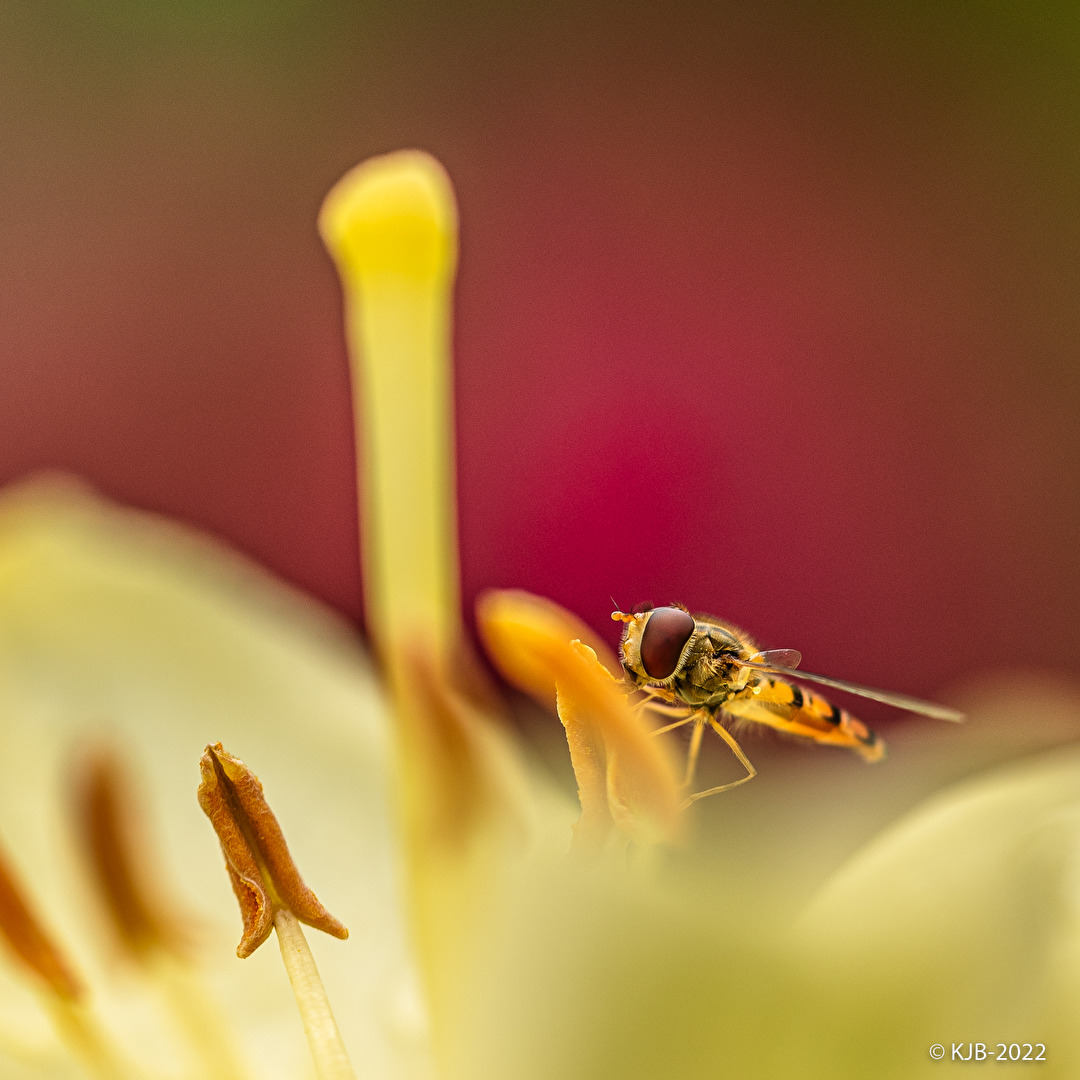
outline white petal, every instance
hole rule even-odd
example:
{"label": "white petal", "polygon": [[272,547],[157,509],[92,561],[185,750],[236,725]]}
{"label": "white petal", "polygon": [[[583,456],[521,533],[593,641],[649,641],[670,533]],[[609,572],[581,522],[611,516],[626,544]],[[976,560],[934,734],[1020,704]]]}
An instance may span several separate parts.
{"label": "white petal", "polygon": [[[122,738],[153,787],[148,793],[170,880],[208,923],[205,945],[220,998],[234,1018],[255,1076],[304,1076],[311,1065],[277,951],[270,945],[245,962],[234,958],[240,923],[216,839],[195,801],[198,759],[205,743],[219,740],[258,772],[305,879],[353,934],[347,942],[311,940],[350,1052],[375,1076],[413,1076],[423,1059],[423,1038],[398,1019],[397,997],[408,996],[410,975],[395,878],[394,843],[388,814],[385,715],[378,687],[349,627],[332,614],[205,537],[149,515],[118,508],[68,484],[27,484],[6,494],[0,507],[0,838],[33,898],[103,998],[113,1026],[130,1016],[142,988],[108,977],[100,930],[87,917],[87,891],[67,818],[66,771],[73,744],[90,732]],[[2,974],[0,1006],[10,1018],[37,1014],[20,981]],[[150,1015],[127,1035],[141,1036],[151,1054],[160,1037]]]}

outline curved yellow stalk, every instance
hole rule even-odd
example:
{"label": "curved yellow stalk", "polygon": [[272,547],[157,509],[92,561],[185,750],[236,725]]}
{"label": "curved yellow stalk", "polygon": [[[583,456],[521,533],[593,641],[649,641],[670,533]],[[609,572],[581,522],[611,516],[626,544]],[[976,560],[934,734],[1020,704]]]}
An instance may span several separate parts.
{"label": "curved yellow stalk", "polygon": [[418,151],[404,151],[365,161],[345,175],[327,196],[319,217],[319,230],[337,265],[344,291],[346,329],[352,366],[359,465],[362,558],[368,630],[387,664],[400,666],[411,643],[420,640],[442,661],[453,650],[460,628],[456,532],[450,335],[452,290],[457,259],[457,214],[449,179],[435,159]]}
{"label": "curved yellow stalk", "polygon": [[526,817],[530,799],[518,756],[487,713],[460,690],[474,669],[461,630],[456,539],[450,339],[451,292],[456,264],[456,208],[445,170],[426,154],[407,150],[365,162],[346,175],[327,196],[318,225],[342,280],[356,407],[363,567],[367,624],[390,684],[397,724],[399,794],[415,943],[428,988],[436,1047],[443,1047],[467,996],[462,989],[489,911],[514,856],[526,848],[515,829]]}

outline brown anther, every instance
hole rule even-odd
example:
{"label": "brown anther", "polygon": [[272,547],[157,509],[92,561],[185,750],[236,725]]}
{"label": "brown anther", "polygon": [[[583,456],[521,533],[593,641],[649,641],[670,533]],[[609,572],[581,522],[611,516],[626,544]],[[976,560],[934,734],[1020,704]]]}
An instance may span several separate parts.
{"label": "brown anther", "polygon": [[144,815],[135,800],[118,759],[107,751],[99,749],[87,754],[79,763],[73,782],[75,812],[82,832],[89,864],[120,939],[134,953],[140,955],[157,947],[179,952],[183,944],[183,935],[178,930],[179,921],[166,900],[170,890],[162,886],[160,876],[153,864],[150,847],[140,828]]}
{"label": "brown anther", "polygon": [[340,939],[348,938],[348,930],[323,907],[311,890],[304,883],[290,855],[281,828],[266,801],[260,781],[245,763],[224,751],[221,742],[207,747],[200,761],[201,782],[198,791],[199,802],[219,837],[232,886],[239,902],[243,923],[243,935],[236,954],[244,959],[266,940],[272,930],[275,906],[289,909],[300,921]]}
{"label": "brown anther", "polygon": [[52,991],[65,1001],[79,998],[82,989],[61,953],[45,931],[30,908],[4,859],[0,856],[0,930],[17,956],[28,966],[44,979]]}

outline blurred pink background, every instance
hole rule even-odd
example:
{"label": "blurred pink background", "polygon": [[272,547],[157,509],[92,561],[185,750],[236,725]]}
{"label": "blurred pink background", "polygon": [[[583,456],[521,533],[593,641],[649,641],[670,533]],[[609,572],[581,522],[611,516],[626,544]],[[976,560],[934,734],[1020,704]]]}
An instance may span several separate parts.
{"label": "blurred pink background", "polygon": [[116,0],[5,11],[0,39],[0,481],[51,465],[81,473],[110,495],[208,528],[349,615],[360,617],[351,420],[337,281],[313,229],[320,198],[345,169],[370,154],[417,145],[441,157],[456,183],[463,225],[456,336],[462,563],[467,602],[488,585],[528,587],[572,607],[613,640],[610,605],[678,600],[739,622],[769,646],[801,648],[807,668],[924,695],[982,671],[1079,673],[1080,253],[1080,17],[1072,7],[1034,3],[1015,13],[949,4],[824,6],[811,15],[779,4],[649,6],[317,5],[207,0],[178,15]]}

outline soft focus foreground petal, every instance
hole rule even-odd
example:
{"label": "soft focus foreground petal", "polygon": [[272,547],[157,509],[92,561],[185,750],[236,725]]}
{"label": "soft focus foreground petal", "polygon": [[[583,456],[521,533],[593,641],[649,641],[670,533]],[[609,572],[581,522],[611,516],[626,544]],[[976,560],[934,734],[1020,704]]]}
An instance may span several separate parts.
{"label": "soft focus foreground petal", "polygon": [[[75,745],[88,735],[129,748],[145,788],[167,876],[184,884],[182,901],[204,920],[200,955],[211,958],[208,974],[255,1077],[302,1076],[311,1064],[277,956],[265,951],[244,962],[234,959],[235,909],[214,837],[192,797],[199,749],[219,739],[257,758],[296,848],[324,897],[354,930],[350,942],[313,946],[351,1050],[378,1075],[401,1077],[423,1074],[425,1051],[403,935],[387,809],[384,707],[366,661],[348,628],[328,612],[206,538],[142,513],[117,508],[73,486],[50,481],[11,489],[0,503],[0,758],[5,764],[5,783],[0,786],[0,834],[48,922],[86,980],[120,1042],[148,1062],[184,1062],[183,1050],[134,972],[123,973],[72,837],[66,808],[69,759]],[[16,1025],[31,1037],[43,1025],[36,1003],[10,965],[0,966],[0,1030]]]}
{"label": "soft focus foreground petal", "polygon": [[[922,1075],[918,1068],[901,1069],[895,1057],[904,1045],[961,1042],[977,1041],[1044,1042],[1048,1049],[1045,1076],[1080,1076],[1080,1035],[1075,1021],[1080,1009],[1080,747],[1071,747],[995,771],[949,789],[906,817],[865,849],[825,887],[799,923],[811,955],[829,966],[835,980],[833,995],[839,1013],[857,1007],[866,1014],[862,1036],[875,1077]],[[920,1063],[927,1075],[940,1075],[940,1065]]]}
{"label": "soft focus foreground petal", "polygon": [[[975,1043],[1046,1043],[1048,1059],[1039,1072],[1055,1079],[1080,1075],[1080,1044],[1075,1021],[1080,1000],[1080,748],[1071,747],[988,772],[934,796],[849,861],[800,920],[777,916],[778,904],[750,895],[698,848],[696,878],[685,851],[674,852],[655,880],[576,874],[569,866],[525,887],[493,933],[488,995],[477,1003],[484,1020],[462,1034],[474,1056],[476,1077],[649,1080],[664,1074],[690,1080],[729,1075],[751,1080],[831,1080],[843,1076],[889,1080],[957,1074],[963,1063],[930,1059],[930,1046]],[[803,788],[782,807],[791,823],[806,818],[819,835],[818,859],[830,861],[829,819]],[[806,869],[777,866],[770,883],[791,898],[805,895]],[[1039,709],[1031,704],[1013,706],[1011,725],[1037,724]],[[775,858],[768,827],[757,822],[762,859]],[[813,830],[802,841],[815,851]]]}
{"label": "soft focus foreground petal", "polygon": [[810,978],[784,955],[776,928],[744,916],[737,925],[728,916],[725,889],[673,887],[659,878],[651,887],[644,875],[587,872],[581,860],[555,867],[523,886],[491,931],[489,974],[476,1001],[473,1023],[459,1034],[468,1047],[476,1080],[512,1076],[517,1080],[593,1080],[598,1077],[643,1080],[667,1076],[696,1080],[729,1077],[795,1080],[809,1074],[802,1062],[817,1012]]}
{"label": "soft focus foreground petal", "polygon": [[641,844],[676,841],[680,833],[679,807],[682,800],[670,742],[655,738],[641,711],[628,705],[626,688],[612,676],[613,657],[602,642],[595,642],[601,653],[581,640],[581,621],[550,601],[519,591],[489,591],[477,601],[477,626],[489,653],[506,678],[547,705],[555,695],[578,782],[582,813],[574,832],[576,850],[597,854],[615,837]]}

